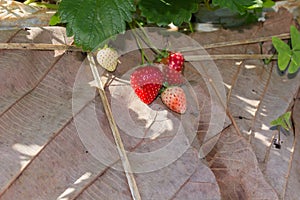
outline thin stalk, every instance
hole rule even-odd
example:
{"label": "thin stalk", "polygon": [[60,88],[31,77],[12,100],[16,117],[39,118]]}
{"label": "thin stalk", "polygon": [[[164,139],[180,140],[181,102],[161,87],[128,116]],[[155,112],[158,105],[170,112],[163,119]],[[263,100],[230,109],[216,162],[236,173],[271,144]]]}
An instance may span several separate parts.
{"label": "thin stalk", "polygon": [[10,49],[29,50],[47,50],[45,51],[52,50],[59,50],[76,51],[82,51],[82,49],[73,45],[59,44],[53,44],[35,43],[0,43],[0,49]]}
{"label": "thin stalk", "polygon": [[195,33],[194,32],[193,26],[191,22],[188,23],[189,27],[191,33]]}
{"label": "thin stalk", "polygon": [[145,58],[147,62],[150,63],[151,61],[147,56],[144,51],[142,47],[141,42],[138,35],[137,34],[134,28],[133,28],[131,24],[129,24],[130,28],[131,28],[135,38],[140,51],[141,51],[142,57],[142,64],[146,63],[145,62]]}
{"label": "thin stalk", "polygon": [[208,10],[213,10],[211,6],[210,5],[210,0],[204,0],[205,5]]}
{"label": "thin stalk", "polygon": [[40,2],[35,2],[28,4],[31,6],[43,8],[55,10],[57,10],[59,6],[55,4],[44,3]]}
{"label": "thin stalk", "polygon": [[122,140],[115,121],[110,107],[109,102],[105,93],[101,79],[96,66],[95,61],[92,54],[88,53],[87,57],[89,61],[91,70],[94,78],[96,82],[97,86],[103,105],[107,118],[109,122],[110,126],[117,148],[124,170],[129,186],[132,196],[134,200],[141,200],[141,197],[130,165]]}
{"label": "thin stalk", "polygon": [[[0,49],[13,50],[13,49],[22,50],[45,50],[43,51],[56,50],[77,51],[82,51],[82,49],[73,45],[57,44],[50,44],[30,43],[0,43]],[[222,59],[227,60],[250,59],[269,59],[276,60],[278,56],[274,55],[276,56],[269,54],[222,54],[218,55],[202,55],[190,56],[186,55],[185,58],[186,61],[190,61],[213,60],[218,60]],[[147,58],[146,54],[144,54],[145,58],[149,61],[149,58]],[[141,46],[140,42],[138,45]]]}
{"label": "thin stalk", "polygon": [[[246,44],[257,43],[267,41],[271,41],[273,37],[277,37],[281,39],[287,39],[291,38],[289,33],[284,33],[284,34],[262,37],[251,39],[222,42],[210,44],[202,45],[202,47],[187,47],[180,49],[178,49],[178,51],[183,52],[200,50],[204,49],[217,48],[229,46],[233,46]],[[78,47],[72,45],[58,44],[46,44],[30,43],[32,44],[26,43],[0,43],[0,49],[13,49],[34,50],[59,50],[78,51],[82,51],[82,49]],[[160,51],[151,44],[150,40],[148,44],[156,53],[160,53]],[[141,26],[137,21],[136,23],[140,26]],[[140,29],[143,30],[145,29]]]}
{"label": "thin stalk", "polygon": [[277,37],[281,39],[289,39],[290,37],[290,33],[286,33],[282,34],[276,35],[271,36],[261,37],[251,39],[239,40],[222,42],[210,44],[205,44],[200,47],[186,47],[178,50],[181,52],[193,51],[198,50],[206,49],[217,48],[223,47],[240,45],[257,43],[267,41],[271,41],[272,39],[272,37]]}
{"label": "thin stalk", "polygon": [[141,24],[136,21],[134,22],[138,25],[144,36],[140,36],[140,38],[142,38],[145,42],[148,46],[149,45],[150,48],[153,49],[154,52],[158,54],[161,54],[161,51],[155,47],[151,41],[150,40],[148,35],[144,29],[144,28]]}
{"label": "thin stalk", "polygon": [[281,126],[277,126],[278,134],[278,140],[279,146],[281,142],[281,137],[280,139],[281,133]]}
{"label": "thin stalk", "polygon": [[258,59],[271,59],[276,60],[277,58],[278,57],[270,54],[221,54],[219,55],[196,55],[190,56],[186,55],[185,58],[186,61],[194,61],[211,60],[239,60]]}

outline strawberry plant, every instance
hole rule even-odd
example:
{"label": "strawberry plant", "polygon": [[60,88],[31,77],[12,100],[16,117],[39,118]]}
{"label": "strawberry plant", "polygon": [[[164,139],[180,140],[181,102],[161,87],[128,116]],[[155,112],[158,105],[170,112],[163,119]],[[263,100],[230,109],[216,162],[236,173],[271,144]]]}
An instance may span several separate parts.
{"label": "strawberry plant", "polygon": [[261,1],[263,0],[225,0],[213,0],[213,5],[222,7],[226,7],[233,11],[233,12],[237,12],[242,15],[244,15],[251,12],[256,12],[258,8],[259,9],[260,9],[264,7],[270,7],[274,5],[275,4],[273,1],[269,0]]}
{"label": "strawberry plant", "polygon": [[118,34],[122,33],[129,27],[135,27],[137,24],[165,26],[172,23],[178,26],[182,25],[184,23],[190,23],[193,13],[197,12],[200,4],[210,4],[216,7],[225,7],[239,13],[241,16],[247,14],[254,14],[261,11],[263,7],[268,7],[274,3],[270,0],[245,0],[241,1],[235,0],[215,0],[211,1],[207,0],[184,0],[140,0],[138,1],[130,0],[61,0],[57,14],[51,19],[51,26],[60,23],[66,24],[67,32],[67,36],[74,36],[74,41],[76,45],[81,46],[84,51],[92,51],[99,47],[103,47],[109,39]]}

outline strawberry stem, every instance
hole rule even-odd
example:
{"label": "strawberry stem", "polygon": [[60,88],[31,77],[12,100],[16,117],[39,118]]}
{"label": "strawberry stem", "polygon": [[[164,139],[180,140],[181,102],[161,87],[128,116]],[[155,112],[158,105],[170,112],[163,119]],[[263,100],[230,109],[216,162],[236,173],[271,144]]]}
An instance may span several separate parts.
{"label": "strawberry stem", "polygon": [[142,64],[145,64],[145,59],[147,63],[150,63],[151,61],[147,56],[145,53],[145,52],[142,47],[141,42],[139,38],[140,38],[136,32],[136,31],[132,24],[130,22],[129,24],[130,28],[131,28],[135,38],[138,46],[141,53]]}
{"label": "strawberry stem", "polygon": [[161,54],[161,51],[155,47],[149,38],[149,37],[142,25],[135,20],[134,21],[138,26],[142,32],[143,33],[143,37],[142,35],[141,37],[150,48],[157,54]]}
{"label": "strawberry stem", "polygon": [[189,27],[191,33],[194,33],[194,30],[191,22],[188,23]]}

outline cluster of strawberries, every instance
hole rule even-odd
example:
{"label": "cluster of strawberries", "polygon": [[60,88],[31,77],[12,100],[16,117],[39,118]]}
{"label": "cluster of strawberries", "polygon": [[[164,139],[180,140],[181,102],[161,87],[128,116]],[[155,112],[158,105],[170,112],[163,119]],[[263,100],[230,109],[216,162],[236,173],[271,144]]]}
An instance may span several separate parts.
{"label": "cluster of strawberries", "polygon": [[[150,65],[136,69],[131,75],[130,83],[136,94],[145,104],[151,104],[159,95],[162,101],[167,107],[173,111],[181,114],[185,113],[186,109],[186,96],[184,90],[180,86],[184,81],[182,74],[183,70],[184,58],[182,54],[178,52],[164,52],[158,60],[164,66],[162,70],[155,66]],[[97,53],[97,60],[100,65],[104,68],[109,71],[114,71],[118,63],[118,55],[117,51],[113,49],[106,46]]]}
{"label": "cluster of strawberries", "polygon": [[162,101],[168,108],[177,113],[183,114],[186,110],[186,96],[184,90],[179,86],[184,82],[182,74],[183,70],[184,58],[182,54],[178,52],[170,52],[166,57],[161,59],[160,61],[164,66],[162,70],[155,66],[147,66],[141,67],[135,70],[131,75],[130,83],[136,94],[145,104],[150,104],[160,95]]}

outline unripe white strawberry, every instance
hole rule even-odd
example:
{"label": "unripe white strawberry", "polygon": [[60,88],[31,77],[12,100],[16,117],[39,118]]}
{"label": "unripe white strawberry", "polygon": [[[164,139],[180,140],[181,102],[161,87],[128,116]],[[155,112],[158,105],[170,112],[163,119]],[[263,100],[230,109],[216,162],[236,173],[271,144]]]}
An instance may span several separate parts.
{"label": "unripe white strawberry", "polygon": [[100,65],[107,70],[112,72],[113,71],[116,69],[118,62],[118,56],[119,58],[117,51],[113,49],[108,47],[104,47],[104,48],[98,51],[97,54],[97,60]]}

